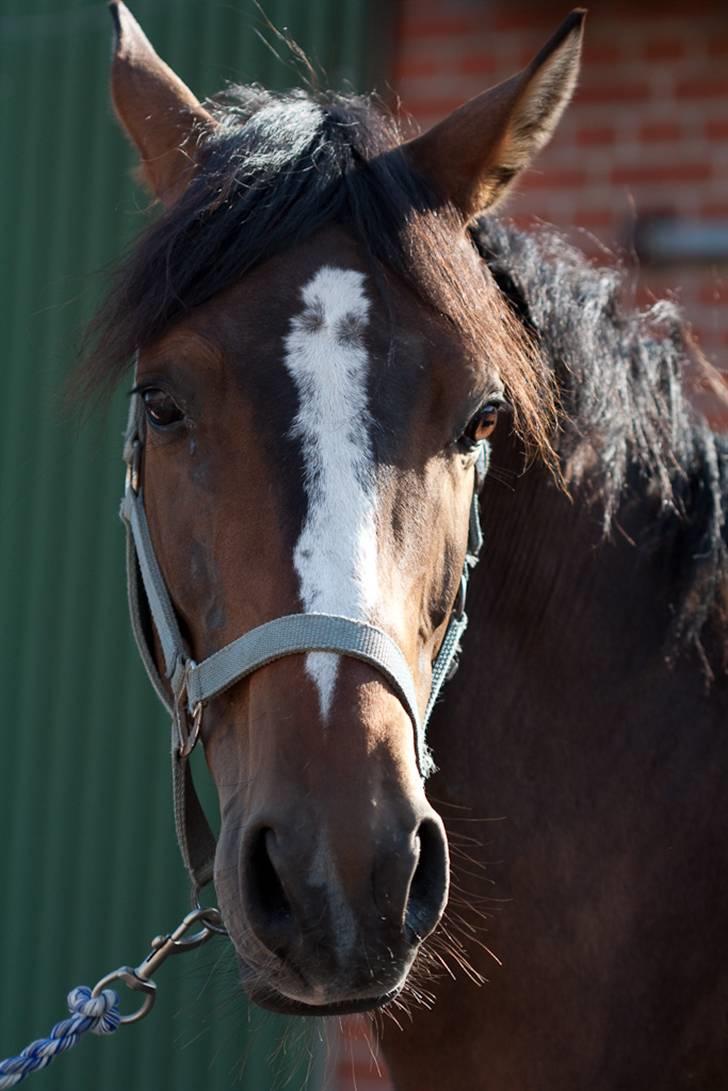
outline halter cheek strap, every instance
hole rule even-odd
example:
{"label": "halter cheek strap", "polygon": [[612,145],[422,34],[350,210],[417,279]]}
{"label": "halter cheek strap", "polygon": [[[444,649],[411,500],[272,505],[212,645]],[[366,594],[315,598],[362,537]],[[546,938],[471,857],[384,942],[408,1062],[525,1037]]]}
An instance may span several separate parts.
{"label": "halter cheek strap", "polygon": [[[476,483],[470,515],[468,549],[458,595],[442,645],[432,667],[431,689],[424,715],[420,715],[416,686],[404,654],[393,639],[380,628],[346,617],[321,613],[301,613],[279,617],[249,631],[197,664],[191,657],[181,634],[176,615],[156,557],[143,504],[140,474],[144,432],[143,410],[139,396],[132,396],[124,453],[128,473],[120,514],[127,528],[127,586],[132,627],[140,654],[155,691],[172,716],[172,763],[175,821],[181,853],[195,893],[212,879],[216,842],[193,785],[188,758],[198,739],[205,705],[240,680],[272,661],[289,655],[323,651],[348,656],[372,665],[387,679],[413,722],[419,771],[425,779],[435,768],[425,737],[425,728],[442,685],[455,672],[461,638],[468,623],[464,609],[470,568],[476,565],[482,544],[477,494],[487,468],[487,448],[482,445],[476,472]],[[159,673],[152,649],[152,624],[157,635],[164,663],[164,680]]]}

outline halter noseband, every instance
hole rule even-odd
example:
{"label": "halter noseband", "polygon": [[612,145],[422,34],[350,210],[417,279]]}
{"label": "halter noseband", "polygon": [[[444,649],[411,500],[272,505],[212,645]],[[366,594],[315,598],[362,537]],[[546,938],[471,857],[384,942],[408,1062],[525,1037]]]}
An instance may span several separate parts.
{"label": "halter noseband", "polygon": [[[205,705],[239,680],[272,661],[293,654],[325,651],[356,658],[374,666],[390,683],[413,722],[419,772],[425,779],[435,768],[425,737],[426,725],[443,683],[453,675],[467,619],[464,609],[470,569],[477,563],[482,544],[477,495],[487,468],[487,448],[482,443],[476,466],[476,479],[469,521],[468,547],[458,593],[443,642],[432,666],[431,690],[424,714],[420,716],[415,684],[405,656],[394,640],[380,628],[349,618],[322,613],[300,613],[280,617],[255,627],[197,664],[188,653],[153,546],[144,507],[140,473],[145,429],[142,398],[133,394],[123,452],[128,471],[120,515],[127,528],[127,584],[131,622],[138,649],[154,689],[172,717],[172,762],[175,821],[181,853],[195,892],[212,879],[216,843],[193,785],[188,759],[198,739]],[[164,661],[164,681],[153,657],[151,623],[156,631]]]}

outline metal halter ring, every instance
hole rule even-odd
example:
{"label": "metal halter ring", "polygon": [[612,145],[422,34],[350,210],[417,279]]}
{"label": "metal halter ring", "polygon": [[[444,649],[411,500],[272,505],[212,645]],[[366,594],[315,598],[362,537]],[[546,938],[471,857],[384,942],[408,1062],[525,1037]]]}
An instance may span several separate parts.
{"label": "metal halter ring", "polygon": [[198,896],[195,900],[195,909],[204,914],[205,927],[213,934],[225,937],[229,936],[228,930],[222,922],[222,917],[217,907],[206,907],[201,904]]}

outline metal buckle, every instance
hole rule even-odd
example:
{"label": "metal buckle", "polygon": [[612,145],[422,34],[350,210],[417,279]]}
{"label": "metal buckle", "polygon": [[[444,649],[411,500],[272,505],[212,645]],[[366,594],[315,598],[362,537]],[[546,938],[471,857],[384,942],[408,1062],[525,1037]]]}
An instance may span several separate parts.
{"label": "metal buckle", "polygon": [[[197,666],[193,659],[182,661],[178,660],[171,681],[174,696],[174,721],[176,725],[179,743],[178,754],[180,758],[187,758],[194,749],[199,739],[200,735],[203,711],[203,704],[201,700],[196,703],[190,712],[188,705],[188,681],[190,670]],[[175,679],[178,679],[179,690],[175,684]],[[181,672],[181,681],[178,673]]]}
{"label": "metal buckle", "polygon": [[200,700],[194,707],[191,714],[192,719],[191,730],[189,726],[190,716],[187,706],[186,687],[176,707],[176,719],[179,742],[179,758],[187,758],[193,751],[199,739],[203,712],[203,704]]}

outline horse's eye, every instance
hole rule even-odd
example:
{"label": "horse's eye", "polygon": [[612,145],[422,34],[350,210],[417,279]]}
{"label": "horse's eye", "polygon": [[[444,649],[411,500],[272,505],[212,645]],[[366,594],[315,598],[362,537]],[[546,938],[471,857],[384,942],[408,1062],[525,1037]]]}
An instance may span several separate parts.
{"label": "horse's eye", "polygon": [[495,430],[500,406],[495,403],[488,403],[481,408],[471,420],[465,432],[465,438],[474,444],[489,438]]}
{"label": "horse's eye", "polygon": [[184,418],[184,414],[171,396],[163,390],[158,388],[148,388],[142,391],[142,395],[147,418],[153,426],[160,428],[171,426]]}

